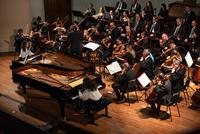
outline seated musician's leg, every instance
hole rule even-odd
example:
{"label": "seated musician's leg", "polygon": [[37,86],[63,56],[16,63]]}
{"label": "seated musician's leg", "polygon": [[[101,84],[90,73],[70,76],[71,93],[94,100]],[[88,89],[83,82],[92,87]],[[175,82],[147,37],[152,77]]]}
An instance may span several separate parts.
{"label": "seated musician's leg", "polygon": [[113,86],[112,87],[115,93],[118,100],[122,99],[122,96],[121,96],[119,88],[120,88],[120,84],[115,83],[111,85]]}

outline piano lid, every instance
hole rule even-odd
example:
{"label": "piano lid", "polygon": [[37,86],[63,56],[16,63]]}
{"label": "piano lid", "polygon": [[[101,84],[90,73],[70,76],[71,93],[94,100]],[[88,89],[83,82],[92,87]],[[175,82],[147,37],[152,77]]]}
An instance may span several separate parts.
{"label": "piano lid", "polygon": [[[88,61],[86,61],[78,59],[73,58],[67,55],[65,55],[61,53],[54,53],[46,52],[44,53],[32,56],[28,58],[26,64],[33,64],[46,66],[50,67],[54,67],[61,68],[67,70],[85,70],[85,69],[90,67],[90,65]],[[22,61],[15,61],[22,64],[23,66],[24,64],[24,62]]]}

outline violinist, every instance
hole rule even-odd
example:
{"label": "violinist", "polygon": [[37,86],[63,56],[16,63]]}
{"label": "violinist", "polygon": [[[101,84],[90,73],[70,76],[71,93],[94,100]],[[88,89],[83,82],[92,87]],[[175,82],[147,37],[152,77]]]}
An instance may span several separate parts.
{"label": "violinist", "polygon": [[132,17],[133,15],[133,18],[136,14],[140,14],[141,10],[141,6],[138,2],[138,0],[133,0],[133,2],[131,6],[131,10],[130,11]]}
{"label": "violinist", "polygon": [[91,16],[94,17],[96,19],[102,19],[100,18],[104,17],[104,9],[105,8],[101,7],[100,6],[99,11],[97,14]]}
{"label": "violinist", "polygon": [[147,29],[150,34],[150,36],[156,36],[161,33],[161,25],[159,21],[159,18],[157,16],[153,16],[152,21],[152,23],[149,23],[147,27]]}
{"label": "violinist", "polygon": [[171,98],[172,94],[171,95],[172,88],[172,84],[170,80],[170,75],[166,75],[164,76],[163,74],[159,74],[158,78],[157,76],[154,84],[155,86],[153,87],[155,87],[151,93],[147,98],[148,101],[146,102],[149,103],[151,105],[151,109],[152,109],[150,112],[159,116],[160,110],[161,103],[162,104],[168,104],[171,100]]}
{"label": "violinist", "polygon": [[20,52],[21,49],[23,45],[23,43],[25,39],[23,33],[23,29],[18,29],[18,32],[16,36],[15,37],[15,43],[14,44],[15,48],[15,52]]}
{"label": "violinist", "polygon": [[89,3],[89,5],[88,9],[84,12],[84,16],[92,16],[96,14],[96,10],[94,9],[94,5],[91,3]]}
{"label": "violinist", "polygon": [[123,52],[125,48],[125,45],[124,45],[122,40],[121,39],[117,39],[116,43],[113,47],[113,49],[114,49],[112,53],[112,57],[120,57]]}
{"label": "violinist", "polygon": [[165,73],[171,72],[171,71],[173,67],[173,62],[176,60],[180,60],[178,61],[182,62],[182,58],[179,52],[175,49],[174,49],[171,54],[172,55],[168,56],[165,62],[161,64],[161,67],[160,67],[163,72],[164,70],[164,74]]}
{"label": "violinist", "polygon": [[115,57],[121,62],[129,62],[127,63],[131,66],[133,66],[135,59],[136,55],[134,50],[132,46],[131,45],[127,45],[125,50],[123,51],[122,52],[121,56],[119,57]]}
{"label": "violinist", "polygon": [[172,93],[176,93],[182,90],[184,85],[184,83],[185,69],[180,65],[180,61],[179,60],[175,60],[173,63],[173,67],[171,72],[171,76],[170,79],[171,77],[172,87]]}

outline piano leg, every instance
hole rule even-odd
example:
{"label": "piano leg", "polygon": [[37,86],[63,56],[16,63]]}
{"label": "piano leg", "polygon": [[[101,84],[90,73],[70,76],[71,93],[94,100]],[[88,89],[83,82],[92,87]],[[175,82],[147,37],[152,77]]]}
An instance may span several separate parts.
{"label": "piano leg", "polygon": [[25,95],[26,93],[26,85],[22,84],[21,83],[22,90]]}
{"label": "piano leg", "polygon": [[64,100],[59,100],[60,110],[61,116],[64,120],[66,118],[65,115],[65,104]]}

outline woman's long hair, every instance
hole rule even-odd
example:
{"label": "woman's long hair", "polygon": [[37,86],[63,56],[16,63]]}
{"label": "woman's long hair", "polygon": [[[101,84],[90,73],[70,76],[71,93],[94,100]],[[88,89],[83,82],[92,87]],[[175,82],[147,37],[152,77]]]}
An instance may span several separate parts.
{"label": "woman's long hair", "polygon": [[87,77],[86,76],[83,80],[83,87],[84,89],[88,89],[92,91],[95,91],[96,89],[96,85],[94,84],[92,80],[91,80]]}

